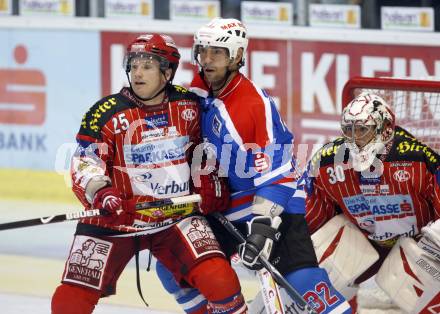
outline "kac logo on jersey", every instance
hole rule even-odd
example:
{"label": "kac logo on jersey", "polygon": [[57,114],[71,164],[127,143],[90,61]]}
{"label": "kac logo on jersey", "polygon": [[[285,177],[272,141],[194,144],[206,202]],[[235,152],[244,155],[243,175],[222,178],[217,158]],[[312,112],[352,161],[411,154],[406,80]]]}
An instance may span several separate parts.
{"label": "kac logo on jersey", "polygon": [[396,170],[398,171],[394,172],[393,177],[396,181],[401,182],[405,182],[409,180],[410,178],[410,173],[408,171],[404,170],[400,169],[402,170]]}
{"label": "kac logo on jersey", "polygon": [[158,128],[161,127],[168,126],[169,123],[168,114],[158,114],[156,115],[150,116],[145,118],[147,124],[147,128],[150,129]]}
{"label": "kac logo on jersey", "polygon": [[183,119],[187,121],[191,121],[195,119],[197,115],[197,113],[194,109],[188,108],[181,113],[182,120]]}

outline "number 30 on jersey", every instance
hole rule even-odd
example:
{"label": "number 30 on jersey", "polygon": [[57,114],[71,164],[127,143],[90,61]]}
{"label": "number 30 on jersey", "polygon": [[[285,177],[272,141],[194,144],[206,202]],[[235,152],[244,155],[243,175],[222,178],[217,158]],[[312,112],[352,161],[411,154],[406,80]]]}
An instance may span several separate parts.
{"label": "number 30 on jersey", "polygon": [[345,175],[343,167],[340,165],[335,165],[337,166],[327,168],[326,171],[329,176],[329,182],[330,184],[334,184],[338,182],[344,182],[345,180]]}

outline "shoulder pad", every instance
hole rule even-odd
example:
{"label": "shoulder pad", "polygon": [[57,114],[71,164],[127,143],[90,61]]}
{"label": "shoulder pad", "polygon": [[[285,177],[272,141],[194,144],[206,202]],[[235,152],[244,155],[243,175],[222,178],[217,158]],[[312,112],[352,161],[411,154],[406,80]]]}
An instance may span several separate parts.
{"label": "shoulder pad", "polygon": [[409,140],[417,140],[416,137],[411,134],[411,133],[399,126],[396,126],[395,129],[394,133],[396,138],[405,138]]}
{"label": "shoulder pad", "polygon": [[396,127],[393,149],[391,150],[390,155],[388,159],[397,160],[403,160],[424,162],[429,170],[433,173],[440,165],[440,155],[428,146],[417,139],[408,132],[402,128]]}
{"label": "shoulder pad", "polygon": [[171,86],[168,91],[168,96],[170,101],[188,100],[195,101],[199,102],[200,97],[194,93],[183,87],[178,85],[171,85]]}
{"label": "shoulder pad", "polygon": [[326,144],[316,152],[313,156],[310,161],[310,166],[312,170],[316,170],[321,167],[329,165],[334,163],[334,158],[338,152],[340,147],[344,142],[344,140],[341,136],[333,141]]}
{"label": "shoulder pad", "polygon": [[130,106],[121,99],[119,94],[114,94],[103,98],[94,104],[83,116],[79,133],[80,134],[89,136],[100,139],[101,135],[101,129],[107,122],[116,112],[124,110]]}

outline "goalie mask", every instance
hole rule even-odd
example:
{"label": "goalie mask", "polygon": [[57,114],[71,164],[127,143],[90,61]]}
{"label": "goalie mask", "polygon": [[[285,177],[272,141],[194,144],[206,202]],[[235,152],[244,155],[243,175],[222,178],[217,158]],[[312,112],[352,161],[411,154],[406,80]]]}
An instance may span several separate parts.
{"label": "goalie mask", "polygon": [[342,115],[341,128],[343,135],[346,139],[353,162],[354,169],[357,171],[364,171],[369,169],[377,158],[377,155],[385,153],[385,145],[393,139],[395,122],[394,115],[385,100],[376,95],[366,93],[358,96],[349,103],[344,109]]}
{"label": "goalie mask", "polygon": [[227,48],[230,57],[232,61],[237,55],[239,49],[243,48],[243,56],[239,66],[243,66],[245,61],[245,55],[248,44],[247,31],[244,25],[238,19],[230,19],[216,18],[201,28],[194,34],[194,42],[192,52],[192,64],[198,65],[199,47],[218,47]]}

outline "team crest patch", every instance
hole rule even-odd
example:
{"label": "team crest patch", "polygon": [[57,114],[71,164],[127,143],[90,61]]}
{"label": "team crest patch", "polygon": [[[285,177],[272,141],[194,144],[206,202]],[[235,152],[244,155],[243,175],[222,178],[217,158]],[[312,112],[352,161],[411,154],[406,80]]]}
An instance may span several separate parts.
{"label": "team crest patch", "polygon": [[394,172],[393,177],[396,181],[401,182],[405,182],[409,180],[410,178],[410,173],[408,171],[401,169]]}
{"label": "team crest patch", "polygon": [[101,240],[101,239],[85,236],[76,236],[73,244],[65,271],[63,281],[75,283],[97,289],[101,289],[103,274],[112,246],[111,242]]}
{"label": "team crest patch", "polygon": [[218,117],[216,116],[218,115],[214,115],[212,128],[213,132],[216,136],[220,137],[220,132],[222,127],[222,123]]}
{"label": "team crest patch", "polygon": [[194,109],[188,108],[184,110],[183,110],[181,114],[181,116],[184,120],[188,121],[192,121],[193,120],[197,117],[197,113]]}

